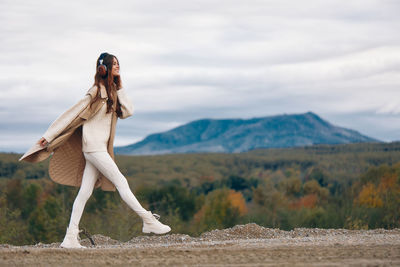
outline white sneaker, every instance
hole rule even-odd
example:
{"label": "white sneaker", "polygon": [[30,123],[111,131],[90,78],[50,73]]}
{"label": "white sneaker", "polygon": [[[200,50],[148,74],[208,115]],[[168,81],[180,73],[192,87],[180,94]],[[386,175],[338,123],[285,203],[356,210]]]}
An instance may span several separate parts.
{"label": "white sneaker", "polygon": [[143,233],[147,233],[164,234],[170,231],[172,230],[169,226],[165,225],[157,220],[161,217],[160,216],[156,214],[152,214],[150,210],[142,217],[143,221],[143,227],[142,229]]}
{"label": "white sneaker", "polygon": [[63,241],[60,245],[60,247],[65,248],[88,248],[84,246],[82,246],[79,242],[80,239],[79,234],[79,230],[78,228],[70,229],[68,226],[67,230],[66,235]]}

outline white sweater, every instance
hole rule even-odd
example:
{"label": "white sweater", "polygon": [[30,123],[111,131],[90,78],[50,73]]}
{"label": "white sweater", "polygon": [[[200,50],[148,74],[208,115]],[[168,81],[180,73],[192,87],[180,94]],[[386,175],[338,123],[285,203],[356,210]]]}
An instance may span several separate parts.
{"label": "white sweater", "polygon": [[[83,124],[82,135],[82,151],[84,152],[107,151],[107,146],[110,135],[112,115],[112,112],[106,114],[107,106],[106,102],[107,101],[103,100],[104,104],[96,114],[92,118],[88,120]],[[118,98],[121,105],[121,110],[123,115],[125,115],[124,119],[125,118],[133,114],[133,104],[125,93],[123,89],[117,91]]]}
{"label": "white sweater", "polygon": [[[88,120],[84,122],[82,130],[82,152],[107,151],[107,145],[110,134],[112,113],[106,113],[107,107],[106,101],[104,98],[104,104],[94,116]],[[78,115],[80,111],[90,103],[91,98],[89,94],[88,94],[71,108],[58,117],[50,126],[43,136],[49,143],[64,130]],[[121,106],[122,116],[119,118],[124,119],[132,115],[133,115],[134,108],[131,100],[126,94],[124,89],[122,88],[117,91],[117,96]]]}

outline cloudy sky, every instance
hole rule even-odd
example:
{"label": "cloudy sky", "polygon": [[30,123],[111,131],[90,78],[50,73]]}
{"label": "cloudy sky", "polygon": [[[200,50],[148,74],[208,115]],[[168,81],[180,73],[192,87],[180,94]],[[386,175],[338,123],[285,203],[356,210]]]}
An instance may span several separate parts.
{"label": "cloudy sky", "polygon": [[106,51],[116,55],[120,61],[122,81],[135,106],[135,115],[125,120],[119,120],[115,145],[124,145],[139,141],[149,134],[168,130],[179,125],[202,118],[249,118],[283,114],[314,112],[335,125],[354,129],[366,135],[385,141],[400,140],[400,0],[328,0],[320,1],[258,0],[240,1],[232,0],[106,1],[0,0],[0,151],[23,152],[39,139],[54,119],[84,96],[93,83],[96,60],[100,53]]}

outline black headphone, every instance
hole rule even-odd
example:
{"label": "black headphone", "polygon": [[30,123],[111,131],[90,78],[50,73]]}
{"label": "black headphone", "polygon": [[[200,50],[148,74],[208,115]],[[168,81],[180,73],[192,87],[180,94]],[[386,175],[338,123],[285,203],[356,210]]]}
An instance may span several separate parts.
{"label": "black headphone", "polygon": [[98,64],[97,70],[102,77],[105,77],[107,74],[107,66],[103,64],[104,57],[110,54],[106,53],[106,52],[101,54],[98,60],[99,66]]}

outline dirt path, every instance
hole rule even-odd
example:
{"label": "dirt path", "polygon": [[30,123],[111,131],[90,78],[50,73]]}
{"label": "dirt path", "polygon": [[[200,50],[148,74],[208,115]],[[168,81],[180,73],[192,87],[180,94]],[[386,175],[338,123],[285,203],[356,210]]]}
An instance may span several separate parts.
{"label": "dirt path", "polygon": [[307,266],[400,266],[400,229],[359,231],[323,229],[307,229],[301,228],[291,231],[263,228],[252,223],[223,230],[218,230],[206,233],[199,238],[195,238],[185,235],[147,236],[137,237],[124,243],[99,235],[94,236],[97,247],[90,247],[89,239],[82,240],[82,244],[89,247],[85,249],[63,249],[58,247],[60,243],[46,244],[38,244],[34,246],[20,246],[0,245],[0,266],[144,266],[269,266],[284,265]]}

